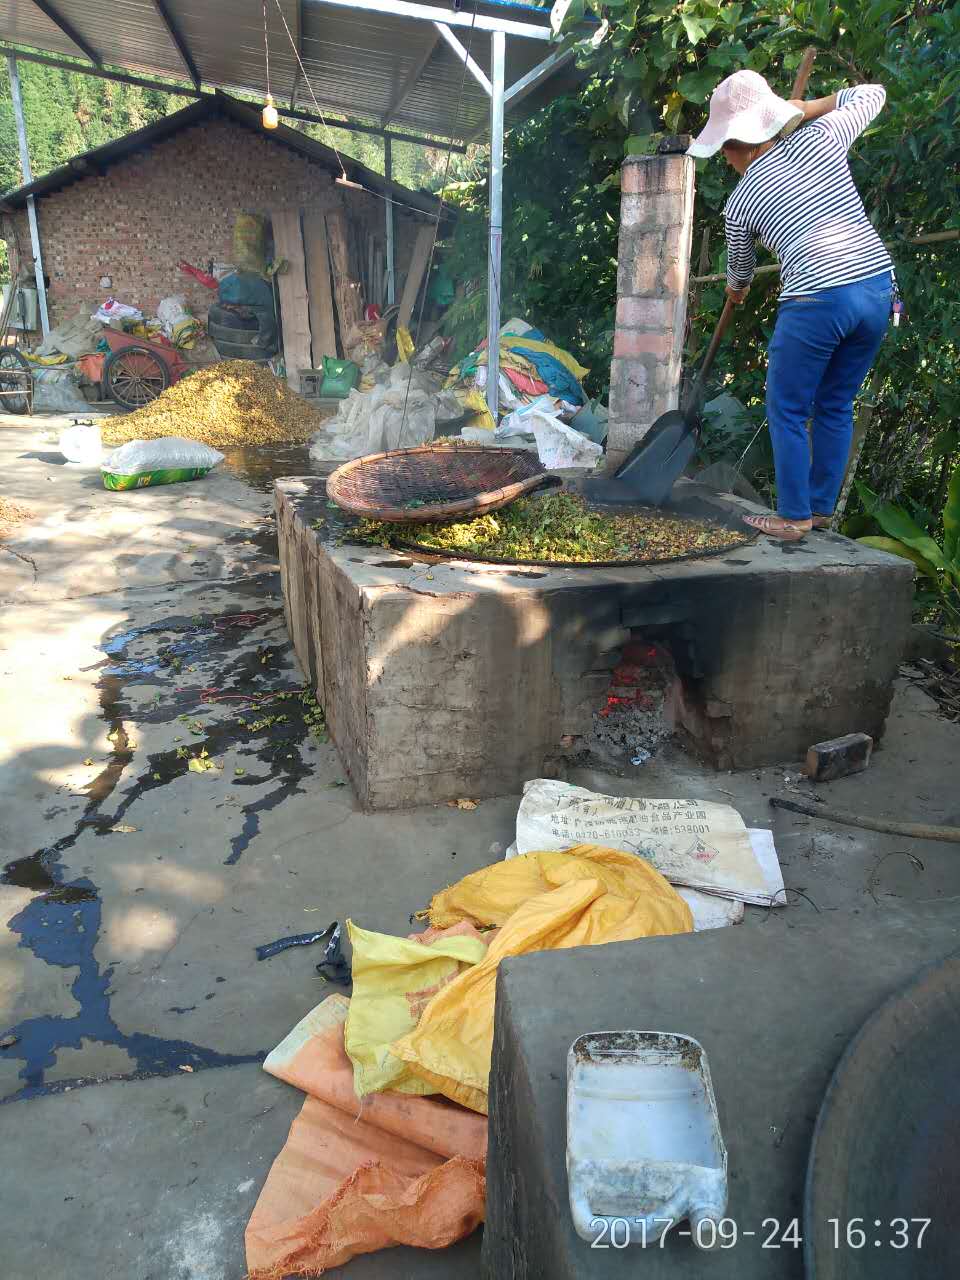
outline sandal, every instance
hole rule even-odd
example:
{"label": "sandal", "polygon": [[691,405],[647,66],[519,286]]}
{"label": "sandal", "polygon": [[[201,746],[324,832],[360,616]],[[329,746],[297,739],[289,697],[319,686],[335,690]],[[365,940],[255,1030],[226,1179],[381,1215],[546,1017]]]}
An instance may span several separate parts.
{"label": "sandal", "polygon": [[813,514],[812,519],[812,525],[814,529],[821,530],[825,529],[829,530],[832,526],[834,517],[830,515]]}
{"label": "sandal", "polygon": [[743,517],[744,523],[771,537],[784,541],[801,541],[811,529],[812,524],[805,521],[800,522],[787,520],[778,516],[757,515]]}

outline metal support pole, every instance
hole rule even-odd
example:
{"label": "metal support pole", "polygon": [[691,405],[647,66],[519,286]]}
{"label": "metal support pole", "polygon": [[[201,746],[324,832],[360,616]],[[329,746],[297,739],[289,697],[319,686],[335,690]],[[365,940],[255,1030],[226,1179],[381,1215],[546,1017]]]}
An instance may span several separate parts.
{"label": "metal support pole", "polygon": [[484,91],[489,96],[492,92],[491,82],[449,26],[435,21],[434,25],[437,31],[446,42],[455,56],[461,61]]}
{"label": "metal support pole", "polygon": [[[44,339],[49,335],[49,324],[44,276],[35,200],[32,195],[27,198],[27,210],[42,332]],[[33,182],[26,133],[18,68],[16,58],[8,54],[8,67],[18,140],[19,152],[24,184]]]}
{"label": "metal support pole", "polygon": [[[395,238],[393,201],[388,194],[384,199],[385,215],[386,243],[386,306],[392,306],[395,301]],[[392,142],[387,136],[384,140],[384,174],[387,184],[392,181]]]}
{"label": "metal support pole", "polygon": [[504,127],[505,34],[501,31],[493,31],[491,38],[491,76],[489,226],[488,276],[488,366],[486,400],[496,426],[497,421],[499,394],[499,343],[502,222],[502,194]]}

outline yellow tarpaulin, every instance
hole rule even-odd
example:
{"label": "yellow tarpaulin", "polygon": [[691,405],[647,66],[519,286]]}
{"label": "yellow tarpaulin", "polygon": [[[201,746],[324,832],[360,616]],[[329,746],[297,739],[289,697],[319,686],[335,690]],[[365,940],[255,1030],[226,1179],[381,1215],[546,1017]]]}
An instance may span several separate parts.
{"label": "yellow tarpaulin", "polygon": [[486,954],[487,946],[472,926],[461,924],[456,930],[429,930],[418,941],[362,929],[349,920],[347,924],[352,947],[353,992],[345,1029],[345,1047],[354,1067],[354,1086],[358,1098],[386,1089],[422,1095],[434,1092],[433,1088],[415,1075],[388,1049],[393,1041],[412,1029],[429,998],[444,984],[457,976],[464,966],[477,964]]}
{"label": "yellow tarpaulin", "polygon": [[579,363],[572,354],[560,348],[548,340],[531,339],[520,335],[506,335],[501,337],[501,347],[511,351],[518,348],[542,352],[551,356],[567,369],[579,382],[589,374],[590,370]]}
{"label": "yellow tarpaulin", "polygon": [[456,978],[431,999],[416,1027],[392,1045],[391,1052],[408,1064],[412,1073],[446,1096],[478,1112],[486,1112],[492,1038],[496,970],[503,956],[688,932],[694,927],[689,907],[659,872],[638,856],[587,844],[563,853],[537,852],[500,862],[470,876],[433,898],[430,911],[431,923],[442,928],[460,922],[503,925],[482,961]]}
{"label": "yellow tarpaulin", "polygon": [[458,387],[454,389],[454,393],[465,409],[473,410],[476,416],[469,425],[479,428],[494,431],[495,423],[487,405],[484,392],[474,387]]}
{"label": "yellow tarpaulin", "polygon": [[396,339],[398,356],[398,360],[404,363],[408,363],[415,350],[415,345],[409,330],[402,325],[398,325],[396,331]]}

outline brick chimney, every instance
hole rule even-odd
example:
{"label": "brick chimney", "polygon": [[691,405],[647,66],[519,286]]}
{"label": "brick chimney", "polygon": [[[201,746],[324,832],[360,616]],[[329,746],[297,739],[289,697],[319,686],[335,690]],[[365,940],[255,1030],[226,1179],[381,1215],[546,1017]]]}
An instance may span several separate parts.
{"label": "brick chimney", "polygon": [[682,153],[627,157],[622,166],[616,321],[609,404],[608,469],[615,467],[662,413],[678,406],[685,330],[695,182],[694,160]]}

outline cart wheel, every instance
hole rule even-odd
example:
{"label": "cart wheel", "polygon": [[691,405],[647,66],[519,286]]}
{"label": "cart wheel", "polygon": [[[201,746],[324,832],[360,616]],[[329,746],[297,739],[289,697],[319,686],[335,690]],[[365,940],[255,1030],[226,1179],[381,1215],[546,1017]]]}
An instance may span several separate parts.
{"label": "cart wheel", "polygon": [[21,414],[30,412],[32,396],[32,372],[29,364],[16,347],[5,347],[0,354],[0,411]]}
{"label": "cart wheel", "polygon": [[157,398],[170,384],[170,369],[163,360],[145,347],[128,346],[111,353],[106,360],[103,368],[102,383],[104,392],[123,408],[133,410],[140,408]]}

